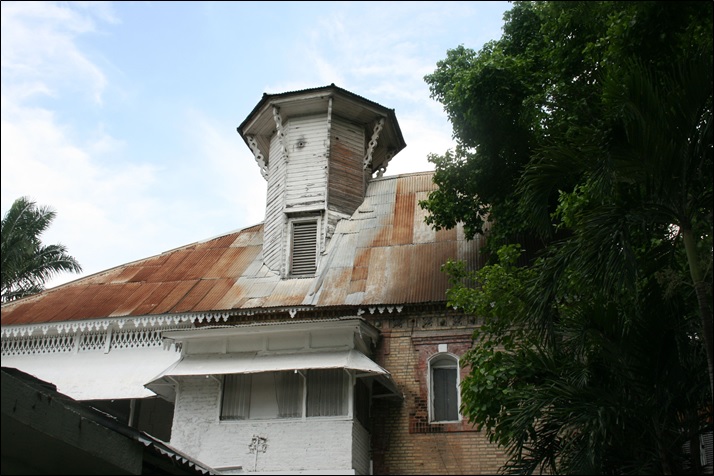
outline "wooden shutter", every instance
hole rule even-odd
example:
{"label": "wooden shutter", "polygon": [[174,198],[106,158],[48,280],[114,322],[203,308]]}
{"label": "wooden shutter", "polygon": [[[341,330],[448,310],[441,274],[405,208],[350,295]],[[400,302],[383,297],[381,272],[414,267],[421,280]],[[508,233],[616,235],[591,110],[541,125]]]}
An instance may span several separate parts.
{"label": "wooden shutter", "polygon": [[317,221],[296,222],[293,222],[292,229],[291,275],[314,275],[316,271],[317,237]]}

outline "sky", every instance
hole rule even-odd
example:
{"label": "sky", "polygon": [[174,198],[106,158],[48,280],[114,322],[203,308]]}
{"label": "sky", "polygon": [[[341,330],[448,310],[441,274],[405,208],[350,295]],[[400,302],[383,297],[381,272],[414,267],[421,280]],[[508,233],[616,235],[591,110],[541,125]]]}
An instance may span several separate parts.
{"label": "sky", "polygon": [[454,146],[451,126],[442,105],[431,98],[424,76],[433,72],[449,50],[460,45],[476,50],[502,36],[503,14],[512,7],[508,2],[381,1],[377,2],[57,2],[1,1],[1,206],[3,218],[15,199],[24,196],[57,212],[53,223],[41,237],[43,244],[62,244],[84,269],[81,274],[63,273],[45,283],[51,287],[176,248],[258,224],[264,220],[266,185],[252,154],[235,130],[265,93],[275,94],[333,84],[394,110],[407,145],[389,164],[385,176],[433,169],[428,153],[442,154]]}

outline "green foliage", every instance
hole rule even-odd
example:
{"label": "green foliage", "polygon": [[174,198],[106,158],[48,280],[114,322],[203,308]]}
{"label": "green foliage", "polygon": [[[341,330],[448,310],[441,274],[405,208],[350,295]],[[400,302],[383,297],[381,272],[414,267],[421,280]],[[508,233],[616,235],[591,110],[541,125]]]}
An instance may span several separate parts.
{"label": "green foliage", "polygon": [[[462,384],[462,414],[507,450],[510,457],[503,471],[512,473],[641,474],[697,471],[697,457],[686,461],[681,446],[704,429],[703,407],[711,410],[712,354],[712,89],[712,3],[704,2],[516,2],[506,16],[502,39],[488,43],[478,53],[462,46],[449,50],[433,74],[425,76],[433,97],[443,103],[454,128],[457,149],[429,157],[434,164],[437,190],[419,204],[429,212],[427,222],[437,229],[463,224],[467,237],[486,232],[493,259],[486,267],[470,273],[459,263],[448,262],[443,269],[451,276],[448,303],[483,320],[474,334],[474,346],[462,360],[471,370]],[[531,245],[536,237],[543,246],[535,253]],[[517,257],[528,244],[528,260]]]}
{"label": "green foliage", "polygon": [[586,147],[586,153],[576,158],[564,156],[551,172],[559,174],[560,191],[569,192],[581,181],[583,168],[601,162],[601,149],[611,117],[611,104],[604,100],[603,77],[610,76],[616,81],[622,64],[635,58],[657,70],[706,50],[711,55],[712,5],[706,2],[514,2],[514,7],[505,16],[504,33],[501,39],[489,42],[478,52],[461,45],[448,51],[433,73],[425,76],[432,97],[443,104],[453,128],[457,148],[442,155],[431,154],[430,159],[435,165],[435,182],[441,186],[420,204],[429,211],[430,221],[435,226],[448,228],[463,221],[468,235],[483,232],[483,217],[491,212],[490,240],[498,241],[493,247],[512,241],[512,236],[527,234],[549,235],[553,232],[549,218],[557,203],[559,189],[542,192],[536,209],[517,200],[519,183],[525,167],[538,157],[540,149],[553,145]]}
{"label": "green foliage", "polygon": [[2,292],[1,299],[3,303],[42,291],[47,280],[57,273],[65,271],[74,272],[81,272],[81,267],[76,259],[66,253],[66,248],[62,245],[43,245],[40,236],[50,225],[56,215],[54,211],[46,207],[39,207],[25,196],[15,201],[2,219],[1,240],[1,261]]}
{"label": "green foliage", "polygon": [[468,274],[458,262],[445,266],[453,280],[448,303],[479,315],[483,321],[474,333],[474,347],[461,359],[471,370],[462,383],[462,414],[479,428],[486,431],[491,440],[507,448],[510,458],[503,472],[517,474],[545,471],[555,474],[654,474],[683,471],[682,444],[692,435],[681,430],[688,425],[697,431],[705,425],[696,412],[708,402],[703,343],[693,340],[698,328],[697,314],[692,312],[682,285],[675,295],[663,291],[664,280],[648,279],[640,282],[634,291],[606,297],[600,289],[587,284],[588,280],[578,269],[567,269],[556,290],[542,290],[549,295],[549,326],[535,325],[533,309],[539,305],[542,279],[549,265],[547,258],[528,268],[514,266],[517,246],[512,245],[500,249],[499,262]]}

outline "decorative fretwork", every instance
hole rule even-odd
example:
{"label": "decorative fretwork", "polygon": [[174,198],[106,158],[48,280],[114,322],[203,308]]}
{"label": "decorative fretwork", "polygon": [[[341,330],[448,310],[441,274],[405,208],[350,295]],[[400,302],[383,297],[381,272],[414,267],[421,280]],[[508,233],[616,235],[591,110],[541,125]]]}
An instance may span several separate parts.
{"label": "decorative fretwork", "polygon": [[[58,353],[63,352],[109,352],[113,349],[122,349],[163,346],[167,350],[181,351],[181,344],[162,340],[162,333],[171,330],[191,329],[198,325],[205,325],[213,323],[220,325],[232,319],[257,315],[288,314],[293,317],[300,311],[309,307],[294,306],[287,308],[235,310],[229,312],[208,312],[149,316],[114,318],[20,326],[6,326],[1,329],[3,356]],[[370,314],[396,311],[401,312],[402,306],[381,306],[369,309]],[[361,308],[357,312],[358,317],[369,312]]]}
{"label": "decorative fretwork", "polygon": [[268,180],[268,169],[266,165],[264,157],[258,146],[257,141],[255,137],[251,135],[252,136],[246,136],[248,144],[254,155],[256,161],[259,166],[261,174],[264,179]]}
{"label": "decorative fretwork", "polygon": [[114,349],[125,349],[163,346],[167,351],[174,347],[174,351],[180,351],[180,346],[163,343],[162,332],[169,330],[185,329],[193,326],[179,326],[173,325],[168,327],[155,328],[129,327],[123,330],[114,330],[110,327],[105,331],[67,333],[33,336],[28,333],[22,336],[6,337],[2,340],[2,356],[37,354],[66,353],[76,351],[85,352],[108,352]]}
{"label": "decorative fretwork", "polygon": [[273,106],[273,115],[276,126],[276,131],[283,156],[286,162],[288,161],[288,150],[286,142],[286,139],[282,122],[282,118],[280,114],[280,110],[277,106]]}
{"label": "decorative fretwork", "polygon": [[384,161],[376,171],[375,178],[379,178],[383,176],[386,171],[388,163],[389,163],[394,156],[395,155],[395,151],[390,149],[387,153]]}
{"label": "decorative fretwork", "polygon": [[90,333],[83,334],[79,344],[79,351],[91,351],[104,349],[106,345],[107,332],[94,332]]}
{"label": "decorative fretwork", "polygon": [[364,159],[363,164],[363,169],[365,170],[372,165],[373,155],[374,150],[377,145],[380,133],[383,127],[385,122],[385,118],[381,117],[375,125],[373,133],[371,138],[368,144],[367,152]]}
{"label": "decorative fretwork", "polygon": [[139,329],[133,330],[128,330],[114,332],[111,337],[111,343],[110,347],[120,349],[144,347],[157,347],[162,345],[162,339],[161,335],[162,329]]}
{"label": "decorative fretwork", "polygon": [[48,336],[33,337],[28,336],[8,338],[2,340],[2,355],[6,356],[30,354],[44,354],[53,353],[72,352],[74,349],[75,335],[52,335]]}

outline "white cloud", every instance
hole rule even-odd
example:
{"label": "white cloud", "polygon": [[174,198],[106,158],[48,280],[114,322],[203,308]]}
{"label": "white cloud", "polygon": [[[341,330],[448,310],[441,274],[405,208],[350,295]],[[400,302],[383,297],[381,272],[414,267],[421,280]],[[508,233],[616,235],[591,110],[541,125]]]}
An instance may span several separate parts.
{"label": "white cloud", "polygon": [[[114,22],[111,8],[104,4],[58,4],[47,2],[2,2],[2,209],[4,214],[16,198],[27,196],[42,206],[49,206],[57,212],[55,220],[42,238],[48,244],[62,243],[84,266],[86,275],[122,262],[128,257],[125,241],[146,231],[135,225],[136,217],[153,206],[141,197],[155,180],[156,169],[148,165],[117,164],[112,161],[123,149],[123,142],[106,133],[100,124],[92,131],[79,131],[61,120],[54,111],[36,99],[63,96],[78,100],[89,99],[90,107],[98,107],[107,82],[105,75],[78,47],[76,42],[80,36],[96,32],[97,19]],[[64,274],[48,282],[50,286],[75,279],[76,275]],[[73,139],[75,135],[83,136],[82,140]]]}
{"label": "white cloud", "polygon": [[1,54],[3,92],[12,100],[21,100],[28,97],[24,83],[35,84],[28,90],[37,93],[55,95],[60,87],[73,88],[88,92],[93,101],[101,104],[101,95],[107,81],[101,70],[77,48],[75,41],[80,35],[96,32],[95,15],[105,21],[114,21],[110,6],[99,2],[95,5],[84,5],[82,12],[63,4],[48,2],[2,2],[2,31]]}

